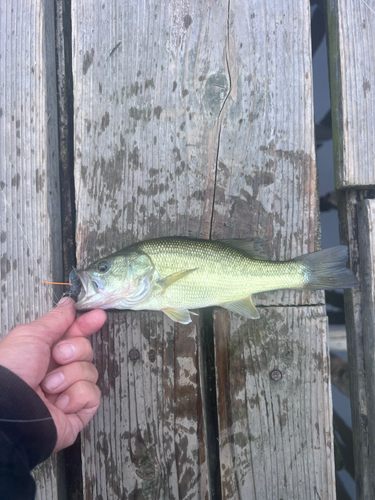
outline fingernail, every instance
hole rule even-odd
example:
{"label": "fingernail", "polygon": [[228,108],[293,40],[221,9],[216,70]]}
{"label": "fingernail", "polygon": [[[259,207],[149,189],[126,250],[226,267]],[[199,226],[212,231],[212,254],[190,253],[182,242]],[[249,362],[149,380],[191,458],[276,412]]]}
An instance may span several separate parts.
{"label": "fingernail", "polygon": [[63,383],[65,379],[62,373],[60,372],[54,372],[46,377],[43,382],[43,385],[49,390],[53,390],[57,388]]}
{"label": "fingernail", "polygon": [[68,405],[69,401],[69,397],[66,395],[63,396],[56,400],[55,405],[55,406],[61,410],[64,410]]}
{"label": "fingernail", "polygon": [[67,297],[63,296],[59,301],[57,304],[57,306],[59,306],[65,304],[67,301]]}
{"label": "fingernail", "polygon": [[70,359],[71,358],[75,355],[76,351],[76,349],[74,345],[70,343],[66,343],[58,345],[58,350],[62,357],[66,360]]}

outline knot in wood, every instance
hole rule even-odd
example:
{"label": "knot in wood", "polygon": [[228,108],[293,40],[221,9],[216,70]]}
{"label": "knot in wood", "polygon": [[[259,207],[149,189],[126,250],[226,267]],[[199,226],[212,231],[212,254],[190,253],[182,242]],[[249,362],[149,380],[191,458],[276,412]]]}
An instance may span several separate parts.
{"label": "knot in wood", "polygon": [[229,86],[228,81],[223,68],[221,68],[218,72],[212,75],[207,79],[206,84],[205,90],[203,96],[203,102],[206,113],[216,119],[220,114],[221,109],[223,104],[227,97],[229,90]]}
{"label": "knot in wood", "polygon": [[139,457],[135,460],[136,469],[135,471],[137,476],[144,480],[148,480],[152,479],[155,475],[156,471],[152,459],[148,456],[147,453]]}
{"label": "knot in wood", "polygon": [[149,360],[152,362],[154,362],[156,358],[156,353],[154,349],[150,349],[149,353],[148,354]]}

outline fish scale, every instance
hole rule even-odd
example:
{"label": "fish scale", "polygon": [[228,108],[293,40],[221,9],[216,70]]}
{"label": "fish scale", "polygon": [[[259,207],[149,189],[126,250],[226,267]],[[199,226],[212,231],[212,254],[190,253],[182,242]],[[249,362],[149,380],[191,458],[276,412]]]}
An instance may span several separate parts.
{"label": "fish scale", "polygon": [[164,277],[184,269],[197,269],[182,280],[177,281],[167,289],[162,296],[150,299],[149,306],[156,298],[161,307],[169,305],[177,307],[197,308],[224,302],[234,301],[260,291],[276,289],[285,284],[297,288],[303,285],[304,278],[302,274],[301,267],[292,262],[280,264],[252,259],[218,241],[194,240],[193,241],[160,239],[139,244],[139,248],[149,256],[155,267]]}
{"label": "fish scale", "polygon": [[82,283],[84,290],[79,294],[76,309],[101,308],[106,309],[161,310],[175,321],[185,324],[191,322],[189,309],[218,305],[253,319],[258,318],[259,314],[252,301],[251,294],[284,288],[291,289],[311,289],[349,288],[357,285],[357,281],[351,271],[346,268],[347,248],[342,246],[311,253],[286,262],[267,261],[257,250],[257,241],[248,239],[215,241],[182,237],[166,237],[136,243],[92,264],[89,268],[77,273]]}

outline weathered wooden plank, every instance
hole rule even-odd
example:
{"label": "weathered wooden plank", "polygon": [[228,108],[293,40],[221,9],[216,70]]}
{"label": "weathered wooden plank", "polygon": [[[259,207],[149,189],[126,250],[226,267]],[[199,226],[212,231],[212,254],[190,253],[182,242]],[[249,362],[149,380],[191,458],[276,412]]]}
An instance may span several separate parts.
{"label": "weathered wooden plank", "polygon": [[[319,243],[319,229],[316,190],[316,174],[312,103],[311,53],[309,3],[301,1],[268,3],[238,1],[230,4],[228,26],[226,59],[231,91],[223,109],[222,127],[220,131],[212,228],[212,238],[258,236],[266,240],[268,253],[272,258],[284,260],[314,250]],[[323,301],[321,293],[282,291],[258,296],[255,302],[261,306],[290,306],[262,308],[262,319],[258,322],[247,322],[233,314],[216,313],[214,325],[215,329],[219,428],[223,498],[263,499],[268,498],[334,498],[334,473],[328,363],[326,359],[326,321],[322,307]],[[270,381],[270,372],[275,369],[287,372],[287,377],[277,384]]]}
{"label": "weathered wooden plank", "polygon": [[375,199],[367,199],[358,204],[358,226],[359,230],[358,239],[360,267],[362,310],[362,327],[364,356],[366,397],[366,403],[368,419],[368,449],[369,485],[372,497],[375,495],[375,480],[372,472],[375,464],[375,424],[373,416],[375,415],[374,385],[375,375],[375,367],[374,363],[375,357],[375,272]]}
{"label": "weathered wooden plank", "polygon": [[[52,291],[40,282],[44,279],[61,279],[61,233],[59,195],[58,148],[54,37],[54,6],[51,0],[35,0],[28,2],[0,2],[0,154],[1,258],[1,309],[0,313],[1,333],[5,333],[18,323],[35,319],[50,309],[54,302]],[[57,495],[55,460],[50,460],[36,470],[38,499],[56,499]]]}
{"label": "weathered wooden plank", "polygon": [[[315,186],[316,182],[312,121],[309,2],[274,6],[252,3],[151,3],[146,6],[131,1],[106,4],[72,2],[75,114],[77,229],[78,261],[91,260],[138,239],[174,233],[198,236],[263,236],[269,241],[269,254],[283,259],[314,249],[318,236]],[[109,328],[96,338],[96,356],[105,398],[98,416],[85,433],[83,452],[85,497],[138,494],[147,497],[152,487],[154,498],[200,498],[209,490],[202,476],[207,469],[203,437],[198,424],[200,416],[197,341],[199,329],[195,326],[176,328],[158,314],[117,313],[110,316]],[[279,292],[257,301],[261,304],[294,305],[323,303],[321,294]],[[334,490],[329,446],[324,444],[325,463],[315,470],[317,491]],[[325,412],[321,418],[322,435],[331,436],[328,387],[312,381],[312,391],[322,390]],[[152,370],[147,360],[148,349],[154,349],[161,358]],[[164,394],[169,404],[171,391],[178,405],[165,409],[159,398]],[[141,356],[136,362],[128,360],[133,344]],[[191,403],[181,404],[181,397],[187,389]],[[329,377],[324,363],[318,376]],[[157,432],[157,422],[166,422],[162,432]],[[219,393],[226,404],[231,404],[226,395]],[[323,356],[325,343],[316,350]],[[189,483],[180,479],[190,472]],[[174,335],[174,348],[169,347]]]}
{"label": "weathered wooden plank", "polygon": [[[102,5],[95,2],[72,2],[72,9],[76,163],[77,237],[78,262],[91,260],[139,239],[155,236],[176,234],[208,237],[210,232],[216,163],[213,145],[217,135],[217,113],[227,97],[227,81],[224,68],[228,7],[227,3],[177,2],[147,2],[124,1]],[[102,332],[96,340],[96,359],[102,374],[101,385],[104,395],[103,407],[85,434],[83,447],[85,498],[108,497],[115,494],[148,496],[151,488],[154,498],[204,498],[209,492],[204,432],[201,405],[201,383],[199,377],[199,324],[178,328],[160,314],[118,313],[110,316],[109,331]],[[105,362],[110,342],[121,342],[114,351],[116,363]],[[134,345],[141,356],[135,364],[127,359]],[[146,355],[151,348],[156,351],[156,363],[150,364]],[[111,459],[105,460],[106,449]]]}
{"label": "weathered wooden plank", "polygon": [[107,326],[94,340],[97,367],[101,376],[103,403],[92,425],[83,432],[85,498],[117,498],[141,495],[145,498],[204,498],[207,487],[206,483],[205,450],[200,448],[203,443],[203,426],[200,420],[201,402],[199,376],[196,363],[197,351],[196,326],[175,328],[158,314],[134,313],[111,315]]}
{"label": "weathered wooden plank", "polygon": [[375,4],[373,0],[360,1],[352,0],[341,1],[335,0],[326,0],[329,56],[334,153],[335,159],[335,180],[336,188],[375,185],[375,172],[373,161],[375,150],[375,125],[373,104],[375,96],[374,82],[375,76]]}
{"label": "weathered wooden plank", "polygon": [[[374,140],[375,131],[372,104],[374,96],[372,85],[374,70],[374,2],[346,2],[342,3],[331,0],[327,2],[328,41],[331,90],[333,137],[336,186],[340,188],[371,185],[375,184],[373,164]],[[362,308],[363,294],[359,288],[345,292],[345,309],[348,349],[348,354],[355,468],[356,493],[359,500],[373,497],[375,493],[372,482],[373,465],[369,449],[369,422],[371,417],[369,413],[365,363],[366,354]],[[351,266],[359,279],[360,253],[360,248],[358,240],[359,224],[357,217],[357,207],[365,198],[375,198],[374,190],[365,187],[361,190],[349,189],[339,195],[340,230],[343,242],[349,245]]]}
{"label": "weathered wooden plank", "polygon": [[216,362],[218,373],[217,380],[223,499],[248,499],[281,498],[296,499],[335,498],[334,488],[333,439],[331,428],[331,408],[328,350],[326,340],[327,320],[323,306],[312,307],[262,308],[259,321],[247,321],[243,319],[236,324],[225,311],[216,311],[215,318]]}
{"label": "weathered wooden plank", "polygon": [[[279,260],[284,260],[315,250],[320,234],[316,193],[317,184],[313,127],[311,58],[309,28],[309,2],[288,2],[286,7],[281,1],[271,8],[266,3],[237,1],[230,4],[226,56],[230,96],[221,112],[222,125],[220,132],[212,229],[212,238],[256,236],[266,240],[268,257]],[[321,291],[316,294],[293,291],[278,291],[257,296],[257,303],[264,305],[291,305],[324,303]]]}
{"label": "weathered wooden plank", "polygon": [[[373,472],[369,460],[369,443],[368,428],[369,415],[367,405],[364,344],[362,324],[362,302],[361,289],[358,287],[344,292],[345,304],[345,318],[347,334],[347,346],[350,382],[350,393],[351,405],[355,470],[356,494],[359,500],[373,497],[371,490],[371,476]],[[357,212],[357,207],[363,200],[375,198],[375,193],[374,189],[360,190],[348,189],[339,193],[338,202],[342,243],[349,245],[350,266],[358,278],[360,269],[358,235],[359,230]]]}

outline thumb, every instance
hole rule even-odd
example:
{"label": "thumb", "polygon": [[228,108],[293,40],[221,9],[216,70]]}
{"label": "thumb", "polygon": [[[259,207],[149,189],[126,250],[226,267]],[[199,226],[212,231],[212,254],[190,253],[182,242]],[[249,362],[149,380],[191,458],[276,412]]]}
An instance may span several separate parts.
{"label": "thumb", "polygon": [[51,351],[51,346],[59,340],[74,321],[76,313],[73,300],[69,298],[63,298],[54,309],[38,319],[27,324],[20,325],[13,329],[0,343],[0,365],[4,366],[18,375],[32,387],[36,387],[44,377],[50,361]]}
{"label": "thumb", "polygon": [[17,329],[27,327],[28,334],[36,337],[43,341],[48,345],[51,346],[61,338],[74,321],[76,316],[76,311],[74,307],[74,300],[68,297],[63,297],[59,302],[56,307],[41,317],[25,325],[18,327],[16,327],[12,333],[16,333]]}

